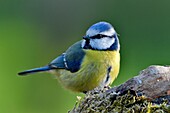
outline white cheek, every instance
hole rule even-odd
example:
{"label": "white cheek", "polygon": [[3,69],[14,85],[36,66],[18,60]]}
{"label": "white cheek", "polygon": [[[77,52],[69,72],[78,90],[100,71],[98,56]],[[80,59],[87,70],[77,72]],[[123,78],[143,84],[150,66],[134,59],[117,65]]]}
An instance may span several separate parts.
{"label": "white cheek", "polygon": [[115,41],[115,38],[103,37],[105,38],[97,39],[92,39],[90,40],[90,44],[92,48],[102,50],[103,49],[107,49],[111,47]]}

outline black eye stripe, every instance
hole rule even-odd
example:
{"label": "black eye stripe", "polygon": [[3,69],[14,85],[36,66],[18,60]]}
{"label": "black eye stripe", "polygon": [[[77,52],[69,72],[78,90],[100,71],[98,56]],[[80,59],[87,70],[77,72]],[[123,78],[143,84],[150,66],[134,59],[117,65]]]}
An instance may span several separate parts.
{"label": "black eye stripe", "polygon": [[98,34],[94,36],[89,37],[92,39],[100,39],[104,37],[108,37],[111,38],[115,36],[113,35],[114,36],[109,36],[101,34]]}
{"label": "black eye stripe", "polygon": [[108,37],[106,35],[98,34],[89,38],[94,39],[99,39],[104,37]]}

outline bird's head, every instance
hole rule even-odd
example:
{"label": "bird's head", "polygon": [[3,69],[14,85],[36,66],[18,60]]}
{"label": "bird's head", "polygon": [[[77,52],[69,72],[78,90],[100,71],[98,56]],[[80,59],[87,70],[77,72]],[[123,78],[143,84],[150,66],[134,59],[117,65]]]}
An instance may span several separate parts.
{"label": "bird's head", "polygon": [[119,50],[119,42],[116,31],[114,29],[112,25],[106,22],[99,22],[93,25],[87,30],[86,35],[82,38],[84,39],[82,43],[82,47],[85,49],[100,50]]}

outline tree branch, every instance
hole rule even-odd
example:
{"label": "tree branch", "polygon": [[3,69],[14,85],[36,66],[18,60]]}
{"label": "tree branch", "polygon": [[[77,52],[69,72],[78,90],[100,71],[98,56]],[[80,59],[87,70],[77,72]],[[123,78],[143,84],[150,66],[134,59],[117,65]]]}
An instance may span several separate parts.
{"label": "tree branch", "polygon": [[156,112],[158,113],[163,112],[170,113],[170,66],[151,66],[146,69],[140,72],[139,75],[134,77],[130,79],[124,83],[116,87],[112,88],[96,88],[93,90],[88,92],[85,97],[81,100],[79,100],[79,103],[68,113],[111,113],[109,112],[115,113],[113,112],[122,113],[122,112],[129,113],[133,112],[148,113]]}

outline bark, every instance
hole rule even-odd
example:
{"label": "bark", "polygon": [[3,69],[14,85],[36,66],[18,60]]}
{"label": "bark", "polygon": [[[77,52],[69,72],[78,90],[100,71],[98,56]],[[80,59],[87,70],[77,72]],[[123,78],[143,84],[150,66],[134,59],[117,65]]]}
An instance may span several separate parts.
{"label": "bark", "polygon": [[69,113],[121,113],[131,113],[135,112],[146,113],[150,113],[154,112],[159,113],[170,113],[170,66],[158,66],[154,65],[156,66],[150,66],[142,71],[136,76],[130,79],[124,83],[116,87],[110,88],[95,88],[94,90],[87,92],[87,93],[83,99],[79,99],[75,106]]}

